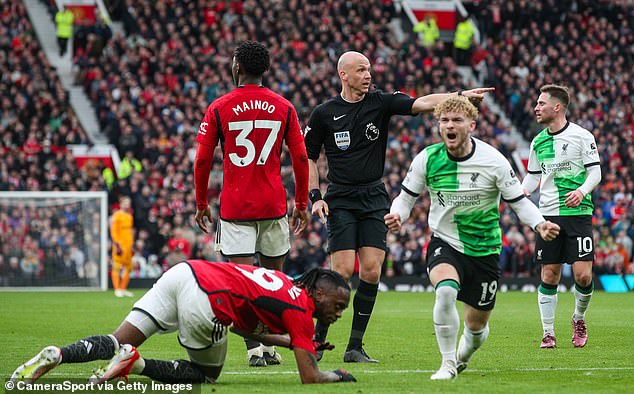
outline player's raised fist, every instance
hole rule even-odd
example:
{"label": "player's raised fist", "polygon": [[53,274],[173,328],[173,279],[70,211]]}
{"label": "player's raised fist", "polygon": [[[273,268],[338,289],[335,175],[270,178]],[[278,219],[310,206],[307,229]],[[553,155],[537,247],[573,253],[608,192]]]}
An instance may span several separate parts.
{"label": "player's raised fist", "polygon": [[546,241],[551,241],[556,238],[559,234],[560,228],[558,224],[548,221],[544,221],[537,226],[537,230],[542,238]]}
{"label": "player's raised fist", "polygon": [[399,214],[397,213],[389,213],[384,216],[384,221],[389,230],[396,233],[400,230],[401,226],[401,219]]}

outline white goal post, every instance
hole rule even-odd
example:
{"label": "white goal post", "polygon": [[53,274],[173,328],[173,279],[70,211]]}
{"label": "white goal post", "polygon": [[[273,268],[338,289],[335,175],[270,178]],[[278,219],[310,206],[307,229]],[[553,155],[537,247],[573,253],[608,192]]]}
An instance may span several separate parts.
{"label": "white goal post", "polygon": [[45,191],[27,192],[0,191],[0,290],[55,291],[90,290],[107,290],[108,282],[108,199],[106,192],[49,192]]}

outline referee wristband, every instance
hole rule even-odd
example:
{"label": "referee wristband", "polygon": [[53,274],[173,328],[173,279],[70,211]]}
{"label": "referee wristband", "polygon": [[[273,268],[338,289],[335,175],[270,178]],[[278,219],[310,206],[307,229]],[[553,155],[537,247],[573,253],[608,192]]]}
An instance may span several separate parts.
{"label": "referee wristband", "polygon": [[309,199],[311,202],[313,204],[318,201],[323,199],[322,198],[321,191],[320,190],[316,188],[309,191]]}
{"label": "referee wristband", "polygon": [[459,96],[463,96],[463,90],[458,90],[457,95]]}

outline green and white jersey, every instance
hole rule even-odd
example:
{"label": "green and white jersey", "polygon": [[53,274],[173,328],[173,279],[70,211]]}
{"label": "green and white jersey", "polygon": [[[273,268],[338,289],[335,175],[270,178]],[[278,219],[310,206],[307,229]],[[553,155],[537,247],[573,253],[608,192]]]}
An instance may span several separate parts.
{"label": "green and white jersey", "polygon": [[518,201],[524,197],[520,183],[507,159],[493,147],[473,137],[474,150],[464,158],[451,157],[443,143],[428,146],[416,156],[402,185],[404,191],[414,196],[418,196],[426,185],[431,197],[431,204],[428,220],[434,235],[442,239],[458,251],[470,256],[483,256],[501,253],[501,230],[499,224],[499,210],[500,194],[504,200],[512,202]]}
{"label": "green and white jersey", "polygon": [[568,122],[563,129],[554,133],[549,133],[547,128],[542,130],[533,140],[530,147],[530,153],[528,165],[528,173],[537,175],[541,173],[540,199],[539,204],[540,212],[545,216],[593,215],[593,205],[590,193],[586,195],[578,206],[573,208],[566,207],[564,203],[567,193],[575,190],[581,186],[586,179],[586,168],[592,166],[600,164],[597,146],[593,135],[589,131],[574,123]]}

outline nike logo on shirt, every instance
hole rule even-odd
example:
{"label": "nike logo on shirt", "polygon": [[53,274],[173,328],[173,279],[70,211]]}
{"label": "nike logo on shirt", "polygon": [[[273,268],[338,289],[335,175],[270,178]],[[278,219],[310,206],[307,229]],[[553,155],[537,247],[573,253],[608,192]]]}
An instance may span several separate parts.
{"label": "nike logo on shirt", "polygon": [[333,116],[333,120],[336,121],[348,115],[346,114],[342,114],[344,115],[337,116]]}

